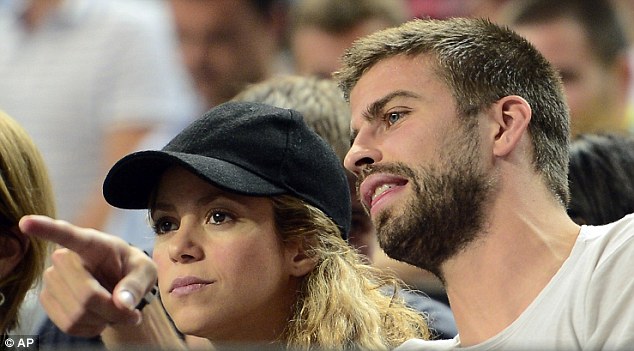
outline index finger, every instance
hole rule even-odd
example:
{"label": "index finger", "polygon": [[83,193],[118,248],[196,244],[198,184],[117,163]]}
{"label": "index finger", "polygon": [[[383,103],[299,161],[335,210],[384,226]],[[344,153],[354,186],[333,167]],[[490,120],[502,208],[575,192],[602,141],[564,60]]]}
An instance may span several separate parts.
{"label": "index finger", "polygon": [[65,221],[53,219],[49,217],[41,215],[28,215],[22,217],[19,222],[20,231],[25,234],[35,236],[45,240],[53,242],[76,252],[80,252],[91,245],[95,243],[97,236],[96,231],[75,226]]}

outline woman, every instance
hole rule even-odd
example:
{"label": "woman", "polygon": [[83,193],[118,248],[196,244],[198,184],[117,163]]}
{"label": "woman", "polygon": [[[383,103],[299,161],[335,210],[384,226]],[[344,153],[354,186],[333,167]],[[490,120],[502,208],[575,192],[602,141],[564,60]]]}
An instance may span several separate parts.
{"label": "woman", "polygon": [[[145,151],[128,155],[112,167],[104,183],[104,194],[109,203],[120,208],[149,208],[152,224],[157,234],[153,257],[157,267],[160,296],[166,310],[182,333],[206,338],[217,344],[271,344],[300,349],[390,349],[411,338],[429,336],[423,317],[406,307],[398,296],[385,296],[383,286],[395,288],[398,282],[363,263],[363,257],[344,242],[350,227],[350,203],[347,180],[338,158],[324,141],[307,127],[297,112],[255,103],[232,102],[218,106],[190,125],[160,151]],[[51,279],[42,295],[44,299],[53,299],[54,291],[69,291],[53,286],[60,279]],[[53,320],[68,321],[61,310],[47,309]],[[63,329],[79,327],[71,321]]]}
{"label": "woman", "polygon": [[35,237],[26,237],[18,230],[18,222],[22,216],[29,214],[55,215],[53,193],[44,162],[39,151],[26,131],[14,120],[0,111],[0,329],[3,341],[9,331],[19,327],[18,312],[26,294],[41,276],[47,253],[47,245],[45,241]]}

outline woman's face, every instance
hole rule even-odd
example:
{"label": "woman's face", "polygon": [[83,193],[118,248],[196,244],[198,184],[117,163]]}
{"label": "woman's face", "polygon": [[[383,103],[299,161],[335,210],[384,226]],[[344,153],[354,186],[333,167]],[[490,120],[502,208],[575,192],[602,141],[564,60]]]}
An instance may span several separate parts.
{"label": "woman's face", "polygon": [[267,198],[241,196],[221,190],[182,168],[174,167],[165,172],[158,186],[156,199],[151,211],[152,223],[157,234],[153,257],[158,266],[159,285],[162,302],[181,332],[208,338],[215,341],[259,341],[276,339],[288,322],[299,280],[293,276],[292,266],[294,253],[281,242],[275,230],[272,202]]}

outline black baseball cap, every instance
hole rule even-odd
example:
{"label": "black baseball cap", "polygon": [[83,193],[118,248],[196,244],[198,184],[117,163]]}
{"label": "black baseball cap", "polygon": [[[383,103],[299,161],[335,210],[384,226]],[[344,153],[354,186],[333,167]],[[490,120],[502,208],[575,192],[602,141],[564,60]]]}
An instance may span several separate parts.
{"label": "black baseball cap", "polygon": [[111,168],[104,181],[103,191],[106,201],[116,207],[127,209],[147,209],[150,197],[165,170],[172,165],[182,166],[217,187],[243,195],[256,196],[293,195],[320,209],[340,227],[343,239],[347,238],[351,220],[351,204],[347,179],[340,161],[330,146],[306,125],[300,113],[294,110],[279,108],[260,103],[246,102],[227,102],[211,109],[184,129],[162,149],[135,152],[124,157]]}

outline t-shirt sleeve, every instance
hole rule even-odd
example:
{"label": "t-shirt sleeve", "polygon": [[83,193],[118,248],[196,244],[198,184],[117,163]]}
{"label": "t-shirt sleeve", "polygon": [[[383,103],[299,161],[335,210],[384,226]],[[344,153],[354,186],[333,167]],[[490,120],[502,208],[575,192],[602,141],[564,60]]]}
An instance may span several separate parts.
{"label": "t-shirt sleeve", "polygon": [[[634,345],[634,273],[634,221],[619,221],[612,230],[619,234],[614,235],[612,239],[606,242],[601,259],[597,263],[597,268],[594,273],[589,286],[585,304],[586,327],[587,339],[584,349],[591,350],[624,350],[631,349]],[[610,231],[609,235],[615,233]]]}

